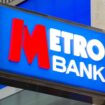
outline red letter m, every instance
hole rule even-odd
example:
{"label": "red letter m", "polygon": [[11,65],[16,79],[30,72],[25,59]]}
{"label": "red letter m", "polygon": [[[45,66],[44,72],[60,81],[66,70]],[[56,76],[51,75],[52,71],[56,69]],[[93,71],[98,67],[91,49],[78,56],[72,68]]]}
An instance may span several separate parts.
{"label": "red letter m", "polygon": [[19,19],[15,19],[17,18],[13,19],[12,28],[12,33],[10,45],[9,58],[9,60],[14,62],[18,62],[20,61],[21,53],[22,48],[24,48],[24,51],[28,62],[30,65],[33,61],[36,55],[38,56],[38,63],[39,67],[46,69],[49,69],[50,67],[49,57],[48,52],[48,48],[46,36],[46,31],[45,26],[38,24],[34,27],[34,29],[32,33],[32,34],[31,36],[28,30],[28,27],[26,26],[24,26],[24,21]]}

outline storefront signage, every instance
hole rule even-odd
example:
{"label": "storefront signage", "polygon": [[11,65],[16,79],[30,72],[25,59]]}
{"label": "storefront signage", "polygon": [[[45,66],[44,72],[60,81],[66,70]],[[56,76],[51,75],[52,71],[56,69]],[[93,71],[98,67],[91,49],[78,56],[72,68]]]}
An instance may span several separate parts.
{"label": "storefront signage", "polygon": [[35,13],[32,13],[24,11],[19,9],[11,8],[4,6],[1,5],[0,8],[0,38],[0,68],[6,72],[15,73],[13,74],[23,75],[27,77],[38,78],[63,84],[71,86],[78,87],[91,90],[98,92],[105,92],[105,42],[104,37],[105,39],[105,33],[97,31],[96,30],[71,23],[66,22]]}

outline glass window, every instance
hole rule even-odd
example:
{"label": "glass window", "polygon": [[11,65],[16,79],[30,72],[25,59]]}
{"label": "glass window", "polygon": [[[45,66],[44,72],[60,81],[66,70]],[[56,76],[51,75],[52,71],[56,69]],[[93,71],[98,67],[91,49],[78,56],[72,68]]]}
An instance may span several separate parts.
{"label": "glass window", "polygon": [[78,101],[73,100],[60,97],[56,96],[49,95],[37,92],[27,91],[28,90],[24,90],[22,91],[17,93],[6,98],[1,100],[0,103],[0,105],[91,105],[91,104]]}

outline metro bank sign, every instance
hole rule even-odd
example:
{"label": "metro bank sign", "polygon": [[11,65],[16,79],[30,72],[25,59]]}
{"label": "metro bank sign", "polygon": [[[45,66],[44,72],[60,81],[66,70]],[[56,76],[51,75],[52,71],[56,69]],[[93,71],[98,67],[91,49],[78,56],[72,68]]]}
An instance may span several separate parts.
{"label": "metro bank sign", "polygon": [[[47,39],[46,26],[45,26],[41,24],[36,24],[33,29],[31,35],[30,33],[27,26],[24,25],[24,21],[19,19],[13,18],[12,22],[10,46],[9,52],[9,56],[8,60],[12,62],[20,62],[21,56],[21,52],[22,48],[24,49],[24,53],[28,62],[28,64],[32,64],[35,57],[36,56],[37,56],[39,69],[40,68],[42,68],[45,70],[49,70],[50,68],[50,62],[49,58],[51,57],[52,67],[51,69],[55,72],[64,73],[65,73],[65,75],[73,73],[77,76],[82,77],[84,77],[86,73],[87,78],[90,79],[97,80],[99,77],[101,82],[105,82],[105,79],[103,74],[102,73],[105,67],[97,67],[97,65],[92,65],[94,64],[90,63],[87,65],[81,60],[78,65],[79,65],[79,69],[77,66],[76,61],[75,59],[68,59],[67,61],[67,57],[72,56],[76,57],[80,57],[86,59],[90,58],[91,59],[96,62],[101,60],[104,58],[105,54],[105,50],[104,46],[100,41],[96,39],[92,39],[88,41],[87,42],[86,38],[81,35],[76,34],[69,32],[68,32],[53,28],[49,28],[49,34],[48,32],[49,38],[50,39]],[[63,53],[66,57],[60,56],[57,54],[53,54],[52,56],[49,56],[49,51],[47,50],[50,50],[54,52]],[[94,49],[94,47],[97,51],[96,53]],[[49,48],[48,46],[49,43]]]}
{"label": "metro bank sign", "polygon": [[38,78],[63,84],[87,89],[99,92],[105,92],[105,42],[104,37],[105,39],[105,34],[102,32],[96,31],[95,29],[91,29],[71,23],[69,21],[69,23],[48,17],[43,15],[27,12],[17,9],[15,9],[11,7],[10,8],[6,6],[0,6],[0,20],[1,18],[0,25],[0,60],[0,67],[3,71],[26,76],[34,78]]}

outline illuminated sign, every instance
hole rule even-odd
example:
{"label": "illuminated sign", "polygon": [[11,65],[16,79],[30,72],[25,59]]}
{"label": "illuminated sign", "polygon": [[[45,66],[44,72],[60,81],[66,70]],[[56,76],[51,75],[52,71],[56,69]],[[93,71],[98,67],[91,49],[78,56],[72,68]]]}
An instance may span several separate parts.
{"label": "illuminated sign", "polygon": [[73,86],[91,90],[98,92],[105,92],[105,63],[104,65],[105,59],[105,44],[104,46],[105,40],[104,41],[105,35],[103,32],[96,31],[95,29],[91,29],[81,26],[51,18],[38,14],[22,11],[18,9],[15,9],[3,6],[0,6],[1,21],[0,22],[0,38],[0,68],[6,72],[9,72],[20,75],[23,75],[27,77],[38,78],[63,84],[70,86]]}
{"label": "illuminated sign", "polygon": [[[91,25],[91,18],[90,13],[91,15],[90,11],[91,13],[91,5],[90,7],[91,2],[90,1],[92,0],[82,0],[81,2],[78,0],[46,0],[46,3],[45,0],[25,0],[27,1],[23,3],[18,5],[19,7],[33,11],[46,14],[48,15],[57,17],[68,20],[80,23],[87,25]],[[19,0],[15,0],[17,1]]]}

